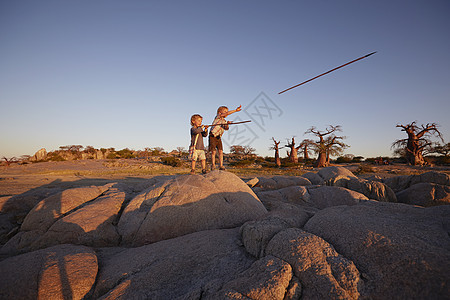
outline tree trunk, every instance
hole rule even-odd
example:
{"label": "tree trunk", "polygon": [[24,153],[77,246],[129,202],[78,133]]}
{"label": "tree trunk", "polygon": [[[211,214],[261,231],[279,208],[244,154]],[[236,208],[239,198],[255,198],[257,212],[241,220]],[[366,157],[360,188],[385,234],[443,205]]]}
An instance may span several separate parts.
{"label": "tree trunk", "polygon": [[424,158],[423,157],[422,152],[419,146],[419,141],[415,134],[413,132],[412,134],[408,133],[409,137],[407,144],[406,154],[406,158],[409,164],[414,165],[421,165],[425,164]]}
{"label": "tree trunk", "polygon": [[280,142],[277,142],[272,136],[272,139],[274,143],[273,149],[275,150],[275,162],[277,166],[277,167],[281,167],[281,162],[279,154],[279,146]]}
{"label": "tree trunk", "polygon": [[277,167],[281,167],[281,162],[279,154],[279,150],[277,148],[275,151],[275,162],[277,166]]}
{"label": "tree trunk", "polygon": [[305,161],[309,160],[309,156],[307,146],[304,146],[303,151]]}
{"label": "tree trunk", "polygon": [[290,161],[294,163],[298,163],[298,150],[294,147],[293,146],[290,152]]}
{"label": "tree trunk", "polygon": [[295,140],[296,139],[292,138],[291,143],[286,145],[286,147],[290,148],[289,157],[290,162],[297,163],[298,163],[298,148],[295,147]]}
{"label": "tree trunk", "polygon": [[326,152],[320,152],[316,161],[314,165],[314,167],[327,167],[328,165],[327,161],[327,157]]}

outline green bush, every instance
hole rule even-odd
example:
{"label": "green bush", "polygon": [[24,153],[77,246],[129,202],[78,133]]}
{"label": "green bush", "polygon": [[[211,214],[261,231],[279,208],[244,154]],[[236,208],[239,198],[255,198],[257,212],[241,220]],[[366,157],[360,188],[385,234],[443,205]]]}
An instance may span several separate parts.
{"label": "green bush", "polygon": [[361,164],[358,168],[355,173],[358,174],[369,173],[373,173],[374,171],[373,167],[371,165],[367,164]]}
{"label": "green bush", "polygon": [[350,163],[352,160],[352,158],[343,156],[341,156],[337,158],[335,162],[339,164],[342,163]]}
{"label": "green bush", "polygon": [[135,158],[135,156],[131,150],[127,148],[120,150],[116,152],[119,157],[121,158],[128,159]]}
{"label": "green bush", "polygon": [[114,152],[110,153],[109,153],[106,158],[109,159],[116,159],[121,157],[119,156]]}
{"label": "green bush", "polygon": [[161,160],[163,164],[168,165],[174,167],[179,167],[183,165],[182,161],[179,159],[175,157],[162,157]]}
{"label": "green bush", "polygon": [[54,155],[52,156],[47,160],[52,161],[66,161],[66,159],[65,159],[60,155]]}

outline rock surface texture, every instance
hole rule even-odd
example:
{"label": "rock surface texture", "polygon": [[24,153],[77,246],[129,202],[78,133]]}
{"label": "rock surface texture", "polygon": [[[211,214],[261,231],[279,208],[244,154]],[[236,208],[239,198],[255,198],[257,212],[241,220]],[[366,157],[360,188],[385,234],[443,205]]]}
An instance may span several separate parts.
{"label": "rock surface texture", "polygon": [[367,180],[359,178],[345,168],[331,167],[299,176],[256,177],[246,182],[229,172],[216,171],[203,175],[158,176],[132,185],[121,182],[65,188],[58,186],[39,189],[9,198],[1,203],[0,299],[284,299],[448,299],[450,294],[450,180],[446,174],[433,172],[410,176],[399,176],[386,179]]}

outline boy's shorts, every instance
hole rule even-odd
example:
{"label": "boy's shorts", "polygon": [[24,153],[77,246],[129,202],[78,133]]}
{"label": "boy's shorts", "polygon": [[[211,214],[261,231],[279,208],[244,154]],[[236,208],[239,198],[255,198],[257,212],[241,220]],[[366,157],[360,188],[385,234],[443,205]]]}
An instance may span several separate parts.
{"label": "boy's shorts", "polygon": [[219,150],[223,150],[223,148],[222,141],[220,137],[215,137],[211,135],[209,135],[209,151],[211,152],[216,150],[216,147]]}
{"label": "boy's shorts", "polygon": [[203,150],[199,150],[195,149],[193,154],[192,155],[192,159],[190,160],[194,161],[201,160],[206,160],[206,158],[205,151]]}

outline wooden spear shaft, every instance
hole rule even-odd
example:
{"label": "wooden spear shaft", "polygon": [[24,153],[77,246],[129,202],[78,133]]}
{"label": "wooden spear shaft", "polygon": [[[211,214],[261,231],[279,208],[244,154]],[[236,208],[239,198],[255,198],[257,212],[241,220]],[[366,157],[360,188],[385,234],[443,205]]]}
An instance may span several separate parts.
{"label": "wooden spear shaft", "polygon": [[252,121],[250,120],[246,120],[248,121],[233,122],[225,124],[220,124],[204,125],[201,126],[207,126],[209,127],[217,125],[217,126],[224,125],[233,125],[247,123]]}
{"label": "wooden spear shaft", "polygon": [[313,78],[307,80],[301,83],[284,90],[278,93],[279,94],[281,94],[287,91],[302,85],[313,80],[318,78],[322,76],[332,72],[338,69],[343,67],[360,60],[368,57],[376,53],[377,52],[373,52],[366,55],[356,59],[347,63],[337,67],[333,69],[319,75]]}

